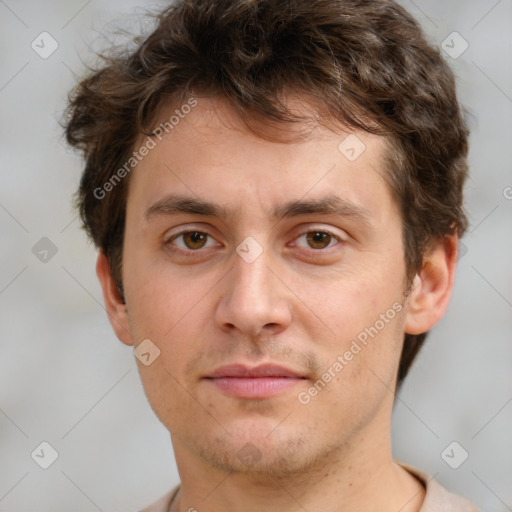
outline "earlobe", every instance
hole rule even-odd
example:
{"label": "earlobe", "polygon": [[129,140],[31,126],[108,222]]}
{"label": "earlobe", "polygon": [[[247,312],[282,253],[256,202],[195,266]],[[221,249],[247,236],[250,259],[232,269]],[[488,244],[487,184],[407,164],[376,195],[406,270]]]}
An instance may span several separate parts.
{"label": "earlobe", "polygon": [[101,250],[98,255],[96,267],[96,272],[102,288],[106,311],[110,322],[118,338],[127,345],[133,345],[133,343],[130,332],[126,305],[121,298],[111,273],[109,264],[107,258]]}
{"label": "earlobe", "polygon": [[424,258],[424,262],[422,268],[413,281],[408,299],[408,307],[406,320],[404,328],[405,333],[414,335],[426,332],[436,325],[446,312],[453,287],[455,273],[458,241],[458,237],[454,234],[436,242],[434,246]]}

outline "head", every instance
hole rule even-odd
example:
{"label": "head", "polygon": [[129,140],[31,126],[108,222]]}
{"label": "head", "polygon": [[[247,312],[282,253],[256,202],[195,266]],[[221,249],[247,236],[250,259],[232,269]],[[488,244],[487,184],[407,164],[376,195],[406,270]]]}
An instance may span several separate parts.
{"label": "head", "polygon": [[[209,417],[226,413],[236,443],[258,438],[264,427],[237,416],[240,404],[207,388],[203,377],[216,366],[241,358],[254,361],[270,359],[293,366],[311,385],[330,369],[332,382],[310,406],[320,418],[330,403],[345,403],[349,410],[371,393],[375,400],[346,425],[347,437],[378,413],[387,393],[402,383],[428,332],[443,314],[450,296],[458,239],[467,229],[461,195],[467,172],[467,129],[456,97],[454,76],[436,48],[429,44],[414,18],[391,0],[357,1],[190,0],[177,2],[157,16],[157,28],[131,51],[112,55],[77,86],[70,99],[66,129],[68,143],[83,150],[86,164],[78,193],[78,207],[86,230],[100,251],[98,270],[112,324],[123,343],[137,345],[149,337],[162,354],[149,368],[139,364],[147,395],[157,415],[185,441],[186,431],[170,419],[177,409],[189,422],[209,408]],[[197,232],[182,249],[198,248],[203,255],[190,257],[176,252],[177,226],[186,224]],[[244,412],[269,419],[268,409],[280,403],[276,401],[244,401]],[[344,200],[342,216],[321,212],[313,203],[331,197]],[[202,410],[165,397],[182,394],[182,384],[207,408]],[[332,368],[337,355],[350,350],[358,356],[341,373]],[[248,250],[260,254],[248,264],[235,249],[250,236]],[[377,361],[384,362],[373,383],[361,386]],[[297,446],[304,438],[287,436],[285,427],[279,442]],[[297,229],[302,222],[317,231],[312,239]],[[374,338],[380,341],[352,349],[352,341]],[[299,418],[303,434],[314,426]],[[344,253],[331,250],[337,239]],[[314,248],[332,253],[312,256]]]}

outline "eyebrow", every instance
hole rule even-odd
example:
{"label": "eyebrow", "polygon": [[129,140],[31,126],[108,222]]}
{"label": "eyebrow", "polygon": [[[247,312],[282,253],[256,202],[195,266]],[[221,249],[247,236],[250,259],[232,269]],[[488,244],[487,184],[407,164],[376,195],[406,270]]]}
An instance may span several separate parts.
{"label": "eyebrow", "polygon": [[[275,207],[271,210],[271,217],[277,220],[311,214],[330,215],[328,214],[354,218],[369,225],[372,217],[371,212],[366,208],[331,194],[315,199],[303,200],[305,199],[292,200]],[[230,210],[223,206],[214,203],[190,196],[175,194],[170,194],[157,201],[146,210],[144,216],[149,222],[153,217],[183,213],[197,215],[217,217],[224,220],[236,216],[236,212]]]}

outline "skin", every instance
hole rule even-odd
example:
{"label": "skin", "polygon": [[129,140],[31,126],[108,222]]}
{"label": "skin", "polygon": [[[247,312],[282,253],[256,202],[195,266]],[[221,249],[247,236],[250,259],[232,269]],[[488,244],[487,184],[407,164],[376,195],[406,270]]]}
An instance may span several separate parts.
{"label": "skin", "polygon": [[[392,460],[390,428],[396,377],[404,333],[417,334],[431,329],[445,313],[453,285],[457,247],[455,235],[435,243],[407,295],[404,287],[406,271],[399,210],[381,174],[386,140],[368,133],[354,132],[367,149],[352,163],[337,148],[350,132],[309,125],[306,139],[286,143],[267,141],[250,132],[222,99],[198,98],[198,104],[138,165],[130,177],[123,259],[123,281],[126,305],[120,300],[103,253],[99,253],[97,269],[111,323],[121,342],[136,347],[147,338],[160,349],[160,355],[148,367],[137,361],[144,390],[155,413],[170,432],[182,486],[172,510],[179,511],[295,511],[299,510],[409,512],[419,510],[425,496],[422,484]],[[269,361],[297,371],[304,378],[278,395],[258,400],[227,396],[204,377],[222,365],[241,363],[252,367]],[[351,345],[352,341],[398,302],[402,309],[305,405],[298,400]],[[274,208],[292,200],[318,200],[332,194],[367,211],[367,218],[329,213],[310,213],[277,220],[270,215]],[[148,217],[145,212],[170,194],[180,194],[226,207],[227,217],[155,210]],[[264,250],[251,264],[240,257],[235,248],[250,235]],[[178,233],[186,230],[209,234],[200,242]],[[237,455],[246,444],[255,461],[249,464]],[[304,102],[289,97],[290,105],[298,110],[311,108]],[[305,126],[279,127],[280,131],[292,134]],[[168,104],[160,113],[163,121],[175,107]],[[335,236],[316,235],[327,231]]]}

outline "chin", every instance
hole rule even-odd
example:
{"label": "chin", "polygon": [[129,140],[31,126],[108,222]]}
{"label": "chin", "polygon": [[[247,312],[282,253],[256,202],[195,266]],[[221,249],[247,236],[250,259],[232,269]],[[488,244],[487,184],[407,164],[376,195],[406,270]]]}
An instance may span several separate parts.
{"label": "chin", "polygon": [[194,450],[205,463],[215,469],[228,473],[243,475],[259,480],[273,478],[280,478],[296,474],[303,474],[321,460],[328,456],[333,447],[329,446],[322,446],[318,444],[319,437],[283,428],[277,433],[275,420],[271,428],[262,428],[258,426],[242,430],[243,426],[239,425],[237,430],[231,429],[229,434],[222,429],[222,434],[214,438],[204,436],[199,440],[188,440],[189,447]]}

